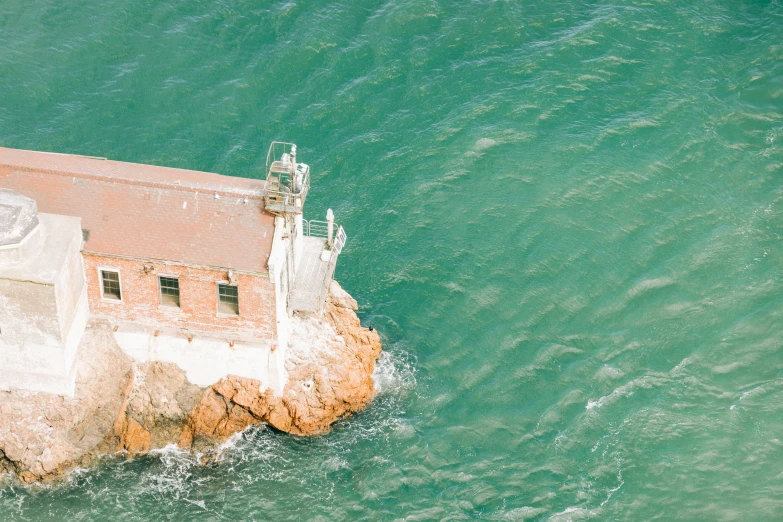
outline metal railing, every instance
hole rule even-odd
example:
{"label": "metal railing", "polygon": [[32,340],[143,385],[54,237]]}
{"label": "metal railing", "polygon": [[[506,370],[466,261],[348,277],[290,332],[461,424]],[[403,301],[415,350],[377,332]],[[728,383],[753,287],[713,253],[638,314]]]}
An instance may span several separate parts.
{"label": "metal railing", "polygon": [[265,187],[265,195],[268,207],[270,211],[275,211],[279,207],[286,211],[294,211],[293,207],[300,209],[302,208],[309,188],[305,185],[301,190],[292,192],[284,185],[276,185],[268,181]]}
{"label": "metal railing", "polygon": [[308,193],[310,184],[310,175],[309,168],[299,168],[303,166],[300,164],[295,174],[275,172],[269,172],[265,185],[265,197],[270,205],[278,204],[302,207]]}
{"label": "metal railing", "polygon": [[347,240],[347,236],[343,228],[341,225],[338,229],[334,242],[333,251],[334,255],[339,255],[341,252]]}
{"label": "metal railing", "polygon": [[303,220],[303,232],[305,236],[323,238],[328,238],[328,224],[326,221],[314,220]]}
{"label": "metal railing", "polygon": [[310,186],[310,170],[306,164],[296,162],[295,145],[290,143],[278,142],[273,142],[270,146],[267,157],[266,166],[265,198],[268,210],[275,212],[301,212]]}
{"label": "metal railing", "polygon": [[[324,239],[328,239],[328,222],[319,220],[303,220],[303,235],[309,237],[315,237]],[[347,236],[342,226],[334,225],[337,230],[334,239],[333,248],[338,256],[340,254],[347,240]]]}
{"label": "metal railing", "polygon": [[266,162],[266,170],[268,173],[272,163],[281,159],[285,155],[289,155],[296,144],[284,142],[272,142],[268,151]]}
{"label": "metal railing", "polygon": [[322,284],[318,299],[318,314],[322,316],[325,306],[326,296],[334,276],[338,256],[339,256],[347,240],[347,236],[343,228],[339,227],[329,259],[323,283]]}

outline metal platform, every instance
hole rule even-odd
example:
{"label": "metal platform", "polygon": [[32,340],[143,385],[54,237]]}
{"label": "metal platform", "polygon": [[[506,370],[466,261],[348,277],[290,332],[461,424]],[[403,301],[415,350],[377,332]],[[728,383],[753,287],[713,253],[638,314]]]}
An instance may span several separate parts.
{"label": "metal platform", "polygon": [[301,214],[310,184],[310,170],[308,165],[296,162],[296,145],[291,143],[273,142],[270,147],[267,157],[266,166],[267,176],[264,189],[266,210],[278,215]]}
{"label": "metal platform", "polygon": [[299,206],[292,204],[287,204],[284,202],[276,202],[270,198],[270,202],[266,204],[265,210],[277,215],[290,214],[301,214],[303,209]]}
{"label": "metal platform", "polygon": [[324,292],[324,286],[332,281],[329,273],[330,261],[322,261],[321,256],[327,239],[316,237],[303,237],[303,254],[296,275],[294,285],[289,298],[289,312],[320,313],[323,304]]}

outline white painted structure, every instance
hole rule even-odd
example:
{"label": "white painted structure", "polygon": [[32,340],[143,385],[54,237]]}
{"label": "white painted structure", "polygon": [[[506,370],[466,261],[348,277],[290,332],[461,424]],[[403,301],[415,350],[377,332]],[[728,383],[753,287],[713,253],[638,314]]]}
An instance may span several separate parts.
{"label": "white painted structure", "polygon": [[[230,341],[218,335],[180,330],[163,326],[114,321],[114,337],[122,350],[139,362],[162,361],[176,364],[185,371],[191,383],[208,387],[230,374],[260,380],[262,388],[281,395],[288,379],[284,364],[296,321],[292,314],[321,314],[337,260],[346,239],[344,230],[340,226],[335,235],[333,212],[329,210],[326,222],[303,220],[303,207],[309,187],[309,166],[296,162],[296,145],[273,142],[267,161],[267,179],[265,185],[265,210],[276,215],[273,240],[267,266],[275,291],[276,337],[271,339],[237,339]],[[72,396],[75,390],[77,352],[89,315],[84,269],[81,253],[82,241],[81,218],[38,213],[35,201],[7,189],[0,189],[0,390],[18,389]]]}
{"label": "white painted structure", "polygon": [[84,272],[80,250],[82,239],[81,218],[37,213],[36,202],[9,190],[0,188],[0,390],[20,389],[72,396],[75,390],[76,362],[77,351],[89,316]]}

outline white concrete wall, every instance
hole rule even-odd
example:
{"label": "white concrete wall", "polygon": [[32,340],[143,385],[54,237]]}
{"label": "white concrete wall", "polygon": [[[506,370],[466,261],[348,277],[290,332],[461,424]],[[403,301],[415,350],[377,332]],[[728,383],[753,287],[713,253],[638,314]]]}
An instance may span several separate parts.
{"label": "white concrete wall", "polygon": [[4,267],[13,265],[19,263],[32,256],[38,255],[42,247],[44,240],[43,235],[41,232],[41,227],[39,225],[17,244],[0,246],[0,267]]}
{"label": "white concrete wall", "polygon": [[83,267],[80,253],[81,237],[80,219],[40,213],[39,233],[44,242],[39,253],[12,266],[6,266],[0,273],[0,389],[22,389],[73,396],[75,388],[77,350],[89,315]]}
{"label": "white concrete wall", "polygon": [[293,247],[294,253],[294,274],[298,270],[304,250],[303,246],[304,242],[303,217],[301,213],[297,215],[295,215],[293,225],[295,230],[294,235],[295,239]]}
{"label": "white concrete wall", "polygon": [[76,361],[79,347],[88,322],[90,317],[87,292],[87,286],[83,285],[80,297],[74,310],[71,320],[70,327],[64,339],[64,354],[66,363],[66,367],[70,366],[68,373],[72,373],[75,379]]}
{"label": "white concrete wall", "polygon": [[80,224],[78,230],[72,229],[71,234],[62,268],[57,278],[55,290],[63,340],[67,337],[77,313],[82,294],[86,294],[85,273],[80,249],[82,240]]}
{"label": "white concrete wall", "polygon": [[54,285],[8,279],[0,279],[0,339],[9,344],[17,344],[32,343],[56,346],[61,342],[61,332],[58,315]]}
{"label": "white concrete wall", "polygon": [[158,361],[174,363],[185,371],[189,381],[200,386],[209,386],[229,375],[236,375],[261,381],[261,390],[271,387],[274,380],[270,372],[271,342],[248,343],[236,342],[232,348],[228,342],[217,339],[194,337],[191,341],[172,332],[161,332],[157,337],[144,327],[131,324],[125,324],[119,326],[114,336],[122,350],[139,362]]}
{"label": "white concrete wall", "polygon": [[[52,337],[46,339],[47,342],[36,342],[32,340],[9,342],[4,338],[0,340],[0,390],[20,389],[69,396],[74,396],[77,366],[76,361],[78,350],[89,316],[86,288],[84,286],[81,298],[78,302],[68,334],[64,342]],[[33,337],[40,339],[38,335]]]}
{"label": "white concrete wall", "polygon": [[270,385],[276,395],[282,395],[283,389],[287,381],[287,374],[284,364],[285,355],[288,348],[290,323],[287,308],[287,296],[288,292],[287,277],[287,265],[283,262],[282,269],[277,271],[275,285],[276,315],[277,337],[275,345],[275,349],[270,355],[270,375],[272,378]]}
{"label": "white concrete wall", "polygon": [[275,222],[275,229],[272,247],[268,264],[270,277],[275,287],[276,321],[277,336],[275,349],[270,355],[269,363],[270,385],[276,395],[281,395],[287,380],[287,375],[284,364],[285,355],[288,347],[290,327],[287,306],[289,290],[288,286],[289,244],[290,239],[282,238],[286,234],[284,218],[276,217]]}

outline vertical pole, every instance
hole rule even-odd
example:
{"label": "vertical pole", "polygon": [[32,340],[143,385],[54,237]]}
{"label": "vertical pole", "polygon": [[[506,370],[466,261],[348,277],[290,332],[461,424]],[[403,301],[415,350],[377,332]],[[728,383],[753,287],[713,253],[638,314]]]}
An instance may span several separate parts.
{"label": "vertical pole", "polygon": [[291,163],[289,177],[289,183],[290,191],[287,198],[291,198],[291,204],[296,205],[297,201],[297,197],[296,192],[297,192],[296,183],[296,170],[297,166],[296,159],[296,145],[292,144],[290,151],[290,155]]}
{"label": "vertical pole", "polygon": [[292,167],[292,172],[295,172],[296,168],[296,145],[294,144],[291,146],[290,155]]}
{"label": "vertical pole", "polygon": [[328,233],[328,239],[327,243],[330,249],[332,247],[333,243],[334,215],[332,209],[328,209],[326,219],[327,219]]}

